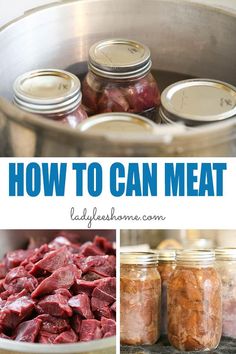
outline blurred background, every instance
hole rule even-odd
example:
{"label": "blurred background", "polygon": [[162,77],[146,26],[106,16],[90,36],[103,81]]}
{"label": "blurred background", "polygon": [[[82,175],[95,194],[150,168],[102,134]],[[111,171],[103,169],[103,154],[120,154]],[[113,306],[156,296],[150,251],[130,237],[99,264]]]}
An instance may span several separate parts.
{"label": "blurred background", "polygon": [[121,230],[120,238],[121,248],[122,251],[129,251],[131,246],[131,250],[139,250],[146,251],[150,249],[163,249],[167,248],[171,249],[192,248],[203,248],[230,247],[236,247],[236,230],[190,230],[183,229],[181,230]]}
{"label": "blurred background", "polygon": [[[46,5],[52,3],[66,2],[68,0],[0,0],[0,26],[13,19],[21,15],[26,11],[33,8]],[[236,0],[186,0],[188,1],[206,4],[208,4],[215,7],[224,8],[230,7],[236,10]]]}

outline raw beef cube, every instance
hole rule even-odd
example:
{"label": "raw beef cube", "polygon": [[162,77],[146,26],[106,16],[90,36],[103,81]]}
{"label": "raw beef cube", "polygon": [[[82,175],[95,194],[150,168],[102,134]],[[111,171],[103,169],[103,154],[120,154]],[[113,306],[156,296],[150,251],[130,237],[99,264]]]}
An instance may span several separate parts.
{"label": "raw beef cube", "polygon": [[74,343],[78,341],[78,337],[76,333],[74,332],[72,328],[70,328],[70,329],[64,332],[63,332],[56,337],[53,343],[55,344],[70,343]]}
{"label": "raw beef cube", "polygon": [[104,255],[104,252],[93,244],[93,243],[89,241],[89,242],[84,243],[80,248],[79,254],[85,256],[85,257],[99,255]]}
{"label": "raw beef cube", "polygon": [[34,268],[32,269],[31,274],[37,274],[38,269],[39,270],[43,270],[52,273],[56,270],[69,264],[70,262],[70,258],[66,247],[64,246],[54,251],[48,252],[41,260],[36,263]]}
{"label": "raw beef cube", "polygon": [[100,322],[97,320],[93,319],[89,319],[87,320],[83,320],[81,324],[80,337],[80,341],[88,341],[102,338],[102,334]]}
{"label": "raw beef cube", "polygon": [[33,255],[34,251],[32,250],[14,250],[16,251],[8,252],[5,259],[5,261],[6,267],[9,269],[19,266],[20,264],[28,258]]}
{"label": "raw beef cube", "polygon": [[28,263],[30,262],[35,264],[36,263],[41,259],[45,256],[44,255],[50,251],[49,246],[47,244],[43,244],[40,248],[34,250],[34,252],[32,256],[28,259]]}
{"label": "raw beef cube", "polygon": [[19,267],[14,268],[9,271],[5,278],[5,284],[10,284],[11,281],[17,278],[26,277],[28,276],[28,273],[23,266],[19,266]]}
{"label": "raw beef cube", "polygon": [[64,318],[67,317],[71,317],[73,313],[69,305],[68,304],[68,297],[66,297],[60,294],[53,294],[55,295],[51,295],[47,296],[40,300],[36,306],[36,309],[39,314],[43,314],[45,313],[56,317],[60,317]]}
{"label": "raw beef cube", "polygon": [[104,338],[116,335],[116,322],[114,320],[105,318],[101,318],[101,324],[103,336]]}
{"label": "raw beef cube", "polygon": [[30,316],[34,308],[34,301],[27,296],[22,297],[12,301],[7,301],[0,313],[0,327],[5,328],[13,329],[14,328],[24,319],[29,316]]}
{"label": "raw beef cube", "polygon": [[105,317],[109,319],[113,319],[114,317],[113,313],[109,306],[107,305],[106,305],[103,307],[98,308],[96,311],[94,311],[96,319],[101,320],[102,317]]}
{"label": "raw beef cube", "polygon": [[43,295],[52,293],[53,291],[59,288],[63,288],[68,289],[72,286],[75,280],[75,274],[77,273],[77,269],[75,265],[68,265],[68,266],[60,268],[57,270],[50,276],[42,281],[32,294],[32,298],[35,298]]}
{"label": "raw beef cube", "polygon": [[115,256],[96,256],[82,257],[78,256],[74,258],[74,260],[77,266],[81,269],[83,273],[90,271],[94,272],[104,277],[109,276],[114,276],[115,274],[115,269],[116,263]]}
{"label": "raw beef cube", "polygon": [[69,299],[68,303],[72,308],[74,312],[80,314],[87,319],[91,319],[94,317],[91,311],[90,302],[90,300],[87,294],[83,293],[81,294],[79,294]]}
{"label": "raw beef cube", "polygon": [[16,332],[15,340],[20,341],[32,343],[34,343],[39,332],[42,322],[42,320],[38,318],[36,318],[34,319],[29,321],[23,322],[17,327]]}
{"label": "raw beef cube", "polygon": [[99,299],[95,297],[92,297],[91,300],[91,305],[92,311],[102,310],[104,307],[108,307],[109,309],[109,302],[108,302],[104,300]]}
{"label": "raw beef cube", "polygon": [[113,303],[116,299],[116,278],[112,277],[113,278],[107,278],[106,277],[107,281],[102,283],[96,287],[93,291],[92,296],[101,300],[103,300],[107,302],[108,304]]}
{"label": "raw beef cube", "polygon": [[92,281],[88,281],[83,279],[77,279],[75,284],[73,287],[74,292],[78,294],[79,293],[85,293],[90,296],[91,296],[92,293],[95,287],[96,287],[104,280],[102,279]]}
{"label": "raw beef cube", "polygon": [[26,291],[31,293],[36,287],[37,287],[38,283],[37,279],[35,278],[26,271],[24,267],[20,266],[15,268],[14,268],[9,271],[5,278],[5,281],[3,285],[5,289],[6,290],[11,294],[19,293],[20,292],[25,289]]}
{"label": "raw beef cube", "polygon": [[56,339],[58,335],[57,334],[53,334],[43,330],[42,329],[39,333],[38,338],[38,343],[45,344],[54,344],[54,340]]}
{"label": "raw beef cube", "polygon": [[44,315],[39,315],[37,318],[41,319],[42,321],[41,331],[43,331],[54,334],[59,334],[69,329],[70,328],[69,321],[66,319],[61,319],[57,317],[52,316],[47,314],[42,314]]}

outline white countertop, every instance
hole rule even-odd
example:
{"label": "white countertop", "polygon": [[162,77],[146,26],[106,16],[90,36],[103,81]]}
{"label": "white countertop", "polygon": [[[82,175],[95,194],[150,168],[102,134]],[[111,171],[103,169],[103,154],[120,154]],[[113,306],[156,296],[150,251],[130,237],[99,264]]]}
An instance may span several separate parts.
{"label": "white countertop", "polygon": [[[57,2],[63,2],[63,0],[0,0],[0,26],[17,17],[24,13],[26,10],[40,6],[50,3]],[[189,1],[208,4],[215,7],[226,8],[236,9],[236,0],[189,0]]]}

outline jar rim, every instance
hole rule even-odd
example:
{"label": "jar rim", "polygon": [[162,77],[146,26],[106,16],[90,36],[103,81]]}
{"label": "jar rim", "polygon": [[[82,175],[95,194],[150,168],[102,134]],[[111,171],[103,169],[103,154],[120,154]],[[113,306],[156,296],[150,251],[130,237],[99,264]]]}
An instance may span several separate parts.
{"label": "jar rim", "polygon": [[[177,82],[167,87],[161,94],[161,106],[160,111],[163,121],[170,123],[174,123],[177,121],[182,121],[189,125],[207,124],[231,118],[236,116],[236,87],[222,81],[210,79],[206,79],[190,79]],[[205,100],[203,105],[198,104],[204,100]],[[208,110],[210,106],[211,112]]]}
{"label": "jar rim", "polygon": [[220,248],[216,248],[215,250],[216,260],[232,260],[236,261],[236,248],[229,248],[224,247]]}
{"label": "jar rim", "polygon": [[156,252],[158,256],[158,260],[160,261],[164,261],[169,262],[167,261],[174,262],[176,261],[176,250],[172,249],[163,249],[161,250],[157,250]]}
{"label": "jar rim", "polygon": [[138,78],[143,76],[149,72],[152,65],[150,49],[145,45],[139,42],[133,40],[118,38],[110,39],[100,41],[91,46],[89,53],[89,61],[88,65],[89,69],[95,74],[102,77],[121,80],[126,79]]}
{"label": "jar rim", "polygon": [[14,92],[13,103],[20,108],[33,113],[44,114],[53,114],[70,112],[76,109],[80,104],[82,99],[81,86],[80,80],[73,74],[64,70],[52,69],[42,69],[38,70],[34,70],[20,75],[15,81],[13,87]]}
{"label": "jar rim", "polygon": [[180,263],[196,262],[200,262],[205,263],[203,262],[209,263],[213,263],[215,260],[215,251],[211,249],[183,249],[185,250],[177,251],[176,256],[177,264]]}
{"label": "jar rim", "polygon": [[158,255],[154,252],[121,252],[120,257],[120,263],[123,264],[130,265],[128,264],[139,265],[157,265],[158,263]]}

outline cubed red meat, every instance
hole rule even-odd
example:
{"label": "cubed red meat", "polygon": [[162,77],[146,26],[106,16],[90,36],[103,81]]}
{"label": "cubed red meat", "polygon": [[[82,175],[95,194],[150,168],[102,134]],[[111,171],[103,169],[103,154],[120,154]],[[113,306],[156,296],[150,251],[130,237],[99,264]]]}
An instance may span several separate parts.
{"label": "cubed red meat", "polygon": [[49,295],[43,298],[37,303],[36,308],[36,309],[39,314],[43,314],[45,313],[53,316],[58,317],[64,318],[71,317],[73,313],[71,308],[68,304],[68,297],[66,297],[61,294],[55,294],[53,295]]}
{"label": "cubed red meat", "polygon": [[104,338],[116,335],[116,322],[114,320],[110,319],[109,319],[102,317],[101,320],[101,325],[103,336]]}
{"label": "cubed red meat", "polygon": [[104,253],[101,249],[96,246],[91,242],[90,241],[85,243],[80,247],[80,251],[77,253],[80,255],[82,255],[86,257],[90,256],[103,255],[104,255]]}
{"label": "cubed red meat", "polygon": [[71,308],[72,308],[74,312],[79,314],[83,316],[83,317],[87,319],[91,319],[94,317],[91,311],[90,302],[90,300],[87,294],[83,293],[81,293],[69,299],[68,303]]}
{"label": "cubed red meat", "polygon": [[63,332],[56,337],[53,342],[55,344],[70,343],[74,343],[78,341],[78,337],[76,333],[74,332],[72,328],[71,328],[68,330]]}
{"label": "cubed red meat", "polygon": [[42,322],[42,320],[38,318],[34,318],[34,319],[20,323],[16,330],[15,339],[15,340],[20,341],[26,342],[33,343],[35,342],[38,334],[40,330]]}
{"label": "cubed red meat", "polygon": [[42,321],[41,331],[44,331],[48,333],[55,334],[59,334],[69,329],[70,327],[68,319],[63,319],[46,314],[41,314],[43,315],[39,315],[37,318],[41,319]]}
{"label": "cubed red meat", "polygon": [[69,253],[66,246],[65,246],[56,250],[46,253],[43,258],[36,263],[35,264],[34,268],[31,270],[31,274],[37,274],[38,269],[39,270],[43,270],[52,273],[56,270],[67,265],[72,262],[71,261],[71,257]]}
{"label": "cubed red meat", "polygon": [[38,339],[38,343],[45,344],[54,344],[54,340],[57,338],[58,334],[53,334],[49,332],[42,330],[39,332]]}
{"label": "cubed red meat", "polygon": [[5,264],[8,269],[10,269],[19,266],[20,264],[31,256],[33,255],[34,251],[32,250],[14,250],[16,251],[8,252],[5,258]]}
{"label": "cubed red meat", "polygon": [[68,266],[60,268],[53,273],[53,274],[42,281],[32,294],[32,298],[35,298],[43,295],[52,293],[53,291],[59,288],[63,288],[68,289],[72,286],[75,280],[75,276],[77,272],[77,269],[75,265],[68,265]]}
{"label": "cubed red meat", "polygon": [[[93,242],[89,241],[82,244],[74,243],[81,235],[73,231],[68,233],[69,240],[65,237],[67,233],[60,232],[60,236],[50,243],[38,247],[39,243],[32,242],[27,251],[19,250],[8,253],[0,263],[0,338],[22,341],[33,343],[51,344],[70,343],[99,339],[108,334],[104,334],[100,322],[101,318],[114,319],[115,287],[115,263],[114,251],[111,243],[102,237],[97,236]],[[112,332],[107,329],[107,333]]]}
{"label": "cubed red meat", "polygon": [[116,261],[115,256],[110,256],[104,255],[106,256],[93,256],[85,257],[75,256],[74,260],[76,264],[82,271],[82,273],[86,273],[89,271],[91,271],[104,277],[108,277],[109,276],[111,277],[115,275]]}
{"label": "cubed red meat", "polygon": [[80,337],[80,341],[88,341],[102,338],[102,333],[100,321],[93,319],[89,319],[87,320],[83,320],[81,324]]}
{"label": "cubed red meat", "polygon": [[9,329],[13,329],[24,319],[32,314],[34,307],[34,302],[31,298],[27,296],[23,296],[23,297],[11,301],[8,300],[5,304],[0,313],[0,327]]}

